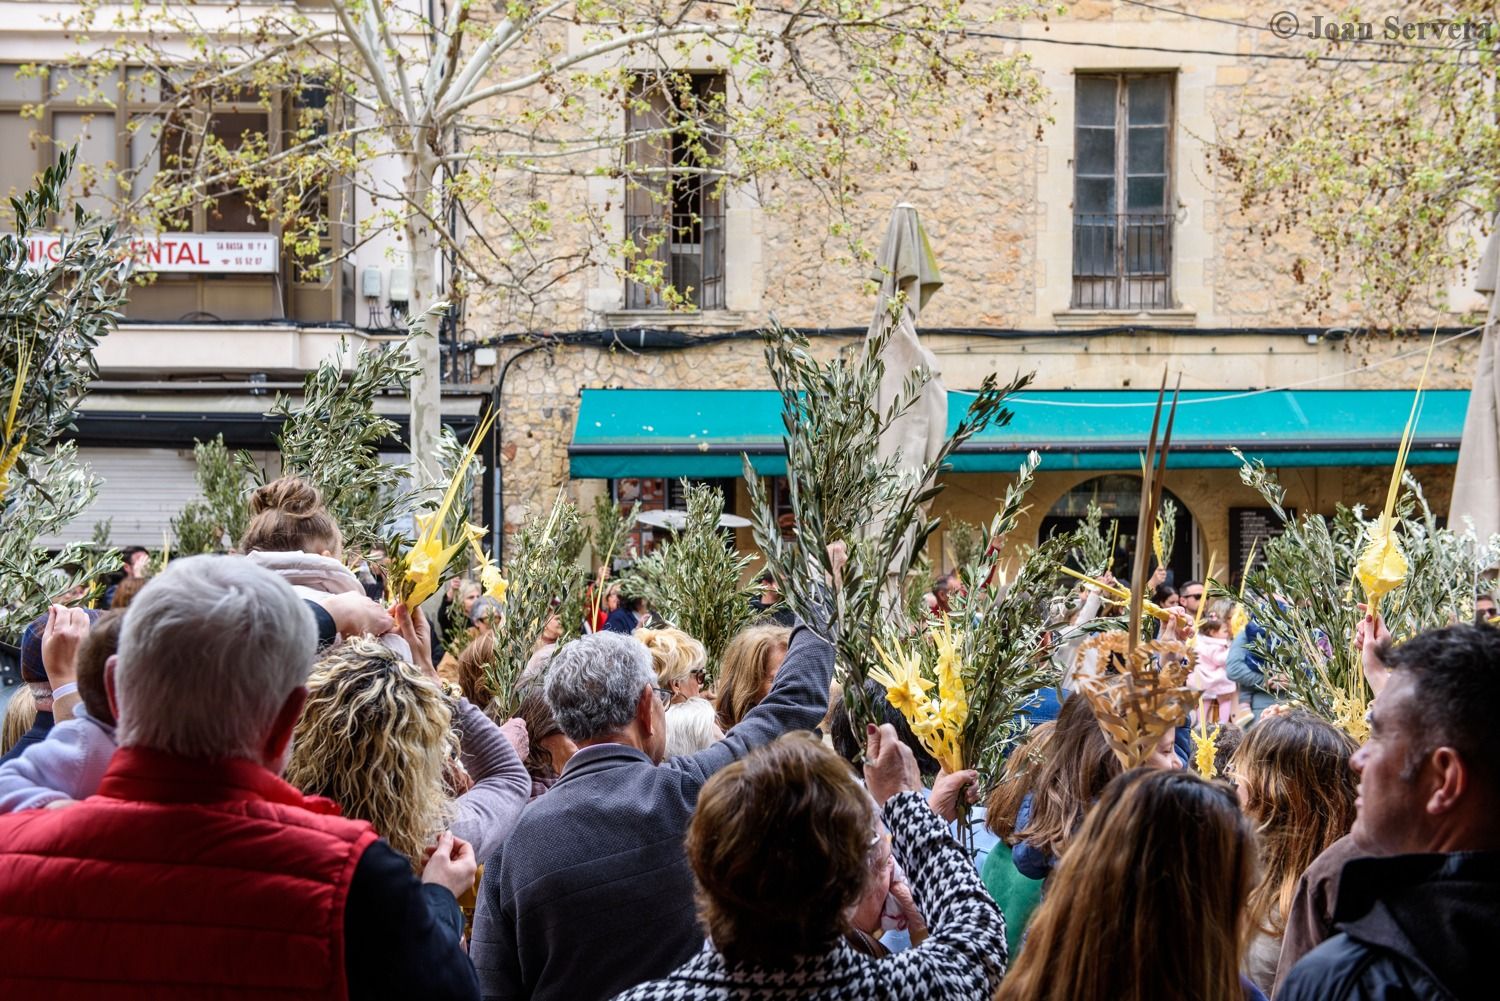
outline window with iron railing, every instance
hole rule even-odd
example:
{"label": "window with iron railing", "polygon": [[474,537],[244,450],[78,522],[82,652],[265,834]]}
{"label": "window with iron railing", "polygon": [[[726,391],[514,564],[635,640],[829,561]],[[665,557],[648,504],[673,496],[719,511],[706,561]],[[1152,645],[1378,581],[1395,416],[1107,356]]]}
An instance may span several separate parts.
{"label": "window with iron railing", "polygon": [[1171,207],[1172,114],[1173,78],[1170,74],[1121,74],[1113,75],[1081,75],[1076,78],[1073,231],[1073,309],[1138,310],[1174,307],[1172,286],[1173,222]]}
{"label": "window with iron railing", "polygon": [[[716,166],[720,145],[715,131],[723,109],[724,79],[721,74],[648,74],[637,81],[627,114],[629,176],[626,195],[626,231],[635,250],[628,263],[635,270],[644,270],[684,297],[687,305],[705,311],[725,308],[723,205]],[[662,286],[626,278],[626,309],[661,309],[669,304]]]}

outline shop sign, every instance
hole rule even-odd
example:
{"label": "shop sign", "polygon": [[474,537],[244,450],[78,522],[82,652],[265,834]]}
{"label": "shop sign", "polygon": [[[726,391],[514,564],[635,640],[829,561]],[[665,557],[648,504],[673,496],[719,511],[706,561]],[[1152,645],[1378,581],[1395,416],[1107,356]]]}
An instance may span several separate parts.
{"label": "shop sign", "polygon": [[[277,237],[263,233],[168,233],[131,238],[130,249],[137,269],[148,272],[221,274],[238,273],[277,273],[281,265]],[[67,234],[55,233],[33,233],[26,237],[27,259],[30,266],[38,266],[61,259]]]}

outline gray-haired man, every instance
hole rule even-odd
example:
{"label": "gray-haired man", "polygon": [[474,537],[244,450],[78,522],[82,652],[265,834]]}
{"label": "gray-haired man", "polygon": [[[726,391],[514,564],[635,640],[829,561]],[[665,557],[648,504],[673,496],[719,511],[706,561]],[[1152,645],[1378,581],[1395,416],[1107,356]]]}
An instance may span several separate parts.
{"label": "gray-haired man", "polygon": [[485,868],[471,950],[485,998],[526,998],[535,1001],[597,1001],[670,972],[700,949],[704,938],[695,916],[693,879],[682,843],[702,785],[715,771],[790,730],[815,728],[826,712],[834,649],[804,625],[796,629],[770,694],[718,743],[700,753],[665,761],[665,693],[658,690],[648,650],[634,637],[602,632],[571,642],[552,659],[543,693],[561,729],[580,746],[555,785],[526,808],[511,835]]}
{"label": "gray-haired man", "polygon": [[174,561],[132,604],[104,677],[120,740],[95,794],[64,809],[36,809],[0,816],[0,997],[117,997],[190,1000],[212,997],[469,999],[477,995],[475,975],[461,947],[462,917],[455,897],[473,883],[473,850],[443,833],[417,881],[408,858],[397,853],[364,821],[345,819],[329,800],[310,797],[278,778],[305,701],[317,634],[311,613],[287,582],[244,559],[199,555]]}

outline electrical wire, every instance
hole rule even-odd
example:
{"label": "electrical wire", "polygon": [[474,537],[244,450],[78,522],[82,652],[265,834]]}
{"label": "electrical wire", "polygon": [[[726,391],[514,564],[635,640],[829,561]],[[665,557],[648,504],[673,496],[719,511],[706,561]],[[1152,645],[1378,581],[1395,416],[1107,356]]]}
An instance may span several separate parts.
{"label": "electrical wire", "polygon": [[[1089,41],[1004,33],[965,25],[960,30],[964,36],[1019,42],[1116,50],[1219,56],[1235,60],[1256,59],[1299,61],[1314,69],[1350,63],[1418,65],[1427,65],[1431,60],[1354,56],[1322,57],[1303,54],[1270,52],[1244,53],[1220,50]],[[784,9],[755,3],[751,8],[762,13],[813,20],[834,21],[833,17]],[[738,8],[743,6],[733,0],[697,0],[706,5]],[[1243,28],[1253,29],[1259,26],[1229,22]],[[1168,11],[1174,15],[1182,12]]]}
{"label": "electrical wire", "polygon": [[[1343,378],[1357,373],[1368,372],[1427,353],[1428,348],[1424,346],[1367,364],[1276,386],[1179,400],[1178,406],[1189,406],[1238,400],[1297,389]],[[613,339],[614,330],[594,331],[578,330],[549,335],[501,335],[487,340],[456,346],[471,350],[477,346],[529,345],[523,353],[551,345],[592,346],[604,349],[623,348],[634,354],[641,353]],[[1100,409],[1140,408],[1156,406],[1154,401],[1109,403],[1012,397],[1009,402],[1025,406]],[[761,332],[757,329],[731,331],[688,338],[684,343],[643,349],[647,351],[668,350],[686,350],[727,341],[761,337]],[[1439,328],[1438,333],[1449,332],[1432,346],[1434,350],[1482,332],[1485,324],[1461,329]],[[808,336],[855,337],[866,334],[865,328],[844,327],[801,331]],[[923,336],[946,333],[962,336],[983,336],[983,331],[960,328],[946,328],[938,330],[919,330]],[[1054,331],[1051,337],[1093,333],[1095,331]],[[1162,328],[1163,333],[1204,333],[1190,329]],[[1256,330],[1225,330],[1212,333],[1254,334]],[[519,353],[507,359],[506,365],[520,357]],[[1275,331],[1279,333],[1301,332],[1301,327],[1294,331]]]}
{"label": "electrical wire", "polygon": [[[471,352],[479,348],[543,342],[569,346],[586,345],[619,350],[685,350],[738,340],[761,340],[762,328],[746,328],[693,335],[677,329],[656,327],[632,327],[557,331],[529,331],[503,334],[443,346],[454,351]],[[1187,327],[1128,324],[1080,329],[971,327],[919,327],[917,331],[921,337],[960,337],[1017,342],[1056,342],[1062,339],[1095,338],[1122,335],[1171,335],[1189,337],[1216,337],[1254,335],[1294,337],[1327,337],[1333,332],[1352,332],[1350,328],[1317,326],[1277,327]],[[822,327],[796,327],[802,336],[848,338],[865,336],[867,326]],[[1438,327],[1439,335],[1468,335],[1478,328]],[[1395,335],[1422,333],[1430,335],[1432,330],[1400,329],[1386,332]],[[640,345],[643,336],[674,339],[674,341]],[[956,353],[939,348],[937,353]]]}

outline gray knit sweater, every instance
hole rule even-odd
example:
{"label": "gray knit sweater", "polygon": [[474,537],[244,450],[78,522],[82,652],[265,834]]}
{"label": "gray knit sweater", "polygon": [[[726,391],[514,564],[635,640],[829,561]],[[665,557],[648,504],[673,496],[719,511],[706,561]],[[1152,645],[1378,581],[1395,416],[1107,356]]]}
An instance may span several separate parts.
{"label": "gray knit sweater", "polygon": [[797,628],[770,694],[718,743],[698,754],[671,759],[657,767],[644,752],[621,744],[599,744],[579,750],[555,785],[525,808],[514,830],[485,869],[470,950],[485,998],[539,1001],[600,1001],[644,981],[666,975],[699,951],[704,937],[695,917],[693,880],[682,844],[700,789],[713,772],[788,731],[814,728],[826,712],[834,655],[832,647],[805,627]]}
{"label": "gray knit sweater", "polygon": [[460,735],[460,757],[474,784],[469,790],[457,799],[450,829],[455,836],[471,843],[479,863],[484,864],[510,833],[530,796],[531,780],[524,764],[498,726],[466,699],[460,699],[456,722]]}

